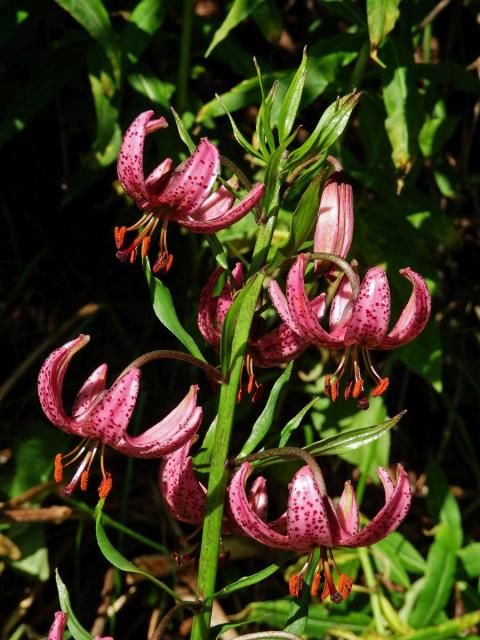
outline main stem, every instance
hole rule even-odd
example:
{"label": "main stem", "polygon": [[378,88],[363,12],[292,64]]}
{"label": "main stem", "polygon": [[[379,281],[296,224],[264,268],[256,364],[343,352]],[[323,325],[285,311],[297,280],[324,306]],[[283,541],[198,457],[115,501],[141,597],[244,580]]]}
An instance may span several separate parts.
{"label": "main stem", "polygon": [[[229,473],[226,465],[238,391],[247,343],[246,339],[238,346],[234,337],[232,352],[234,358],[230,370],[230,375],[221,387],[217,425],[210,467],[206,507],[198,572],[198,598],[207,600],[202,611],[194,617],[191,640],[206,640],[209,634],[212,606],[211,596],[215,591],[216,578],[219,553],[224,502]],[[242,326],[248,337],[255,310],[258,295],[242,307]],[[265,276],[259,272],[254,285],[259,293]]]}

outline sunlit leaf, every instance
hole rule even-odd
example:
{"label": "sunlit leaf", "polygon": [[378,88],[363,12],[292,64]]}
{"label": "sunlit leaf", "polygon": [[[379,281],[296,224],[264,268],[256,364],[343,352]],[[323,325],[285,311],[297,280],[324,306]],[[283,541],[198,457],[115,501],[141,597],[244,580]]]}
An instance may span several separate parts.
{"label": "sunlit leaf", "polygon": [[206,58],[218,44],[227,37],[230,31],[251,14],[256,8],[262,4],[265,0],[234,0],[229,12],[222,24],[215,33],[205,54]]}
{"label": "sunlit leaf", "polygon": [[392,31],[399,16],[399,6],[400,0],[367,0],[367,16],[372,58],[378,61],[377,52],[378,48],[382,45],[387,35]]}
{"label": "sunlit leaf", "polygon": [[91,640],[92,638],[91,634],[80,624],[72,608],[68,590],[66,586],[63,582],[57,569],[56,571],[56,584],[58,592],[60,607],[63,612],[68,614],[67,621],[67,627],[75,640]]}

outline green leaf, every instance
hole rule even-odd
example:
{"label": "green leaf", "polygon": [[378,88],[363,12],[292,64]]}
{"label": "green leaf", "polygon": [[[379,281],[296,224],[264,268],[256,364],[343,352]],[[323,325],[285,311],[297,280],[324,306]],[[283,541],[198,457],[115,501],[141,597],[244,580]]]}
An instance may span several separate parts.
{"label": "green leaf", "polygon": [[389,68],[382,73],[383,96],[387,117],[385,121],[385,126],[392,149],[392,160],[396,168],[404,175],[409,172],[414,162],[417,150],[417,138],[423,118],[422,102],[414,81],[412,72],[413,62],[410,52],[397,42],[392,39],[384,47],[382,57]]}
{"label": "green leaf", "polygon": [[464,567],[465,571],[469,578],[476,578],[480,576],[480,542],[473,542],[457,552]]}
{"label": "green leaf", "polygon": [[97,504],[96,509],[96,536],[98,545],[100,550],[105,557],[113,566],[122,571],[142,575],[158,586],[164,591],[175,599],[180,600],[183,599],[164,583],[146,571],[138,567],[122,555],[112,544],[107,536],[102,523],[102,512],[104,505],[105,499],[101,499]]}
{"label": "green leaf", "polygon": [[225,112],[228,117],[231,124],[233,130],[234,136],[237,141],[246,151],[259,158],[262,158],[261,154],[248,141],[242,133],[236,124],[227,107],[223,101],[223,97],[216,95],[217,100],[222,106]]}
{"label": "green leaf", "polygon": [[436,106],[432,115],[426,119],[419,134],[419,145],[424,157],[430,157],[440,152],[442,148],[454,133],[459,121],[459,117],[448,117],[446,114],[445,102],[441,101]]}
{"label": "green leaf", "polygon": [[235,291],[236,287],[236,284],[229,266],[228,263],[227,257],[225,253],[224,248],[216,234],[207,234],[205,236],[213,255],[218,265],[226,272],[229,279]]}
{"label": "green leaf", "polygon": [[191,137],[184,122],[175,110],[171,108],[172,113],[173,113],[178,132],[181,139],[186,145],[189,150],[192,155],[196,149],[196,145]]}
{"label": "green leaf", "polygon": [[302,60],[298,69],[294,76],[292,81],[288,89],[280,110],[278,121],[278,132],[280,142],[283,142],[289,135],[293,127],[297,114],[301,99],[306,76],[307,55],[305,47],[303,53]]}
{"label": "green leaf", "polygon": [[263,569],[249,576],[243,576],[219,590],[210,597],[206,601],[213,599],[225,597],[236,591],[253,585],[266,579],[277,572],[281,567],[292,559],[292,554],[290,553],[284,552],[279,555],[277,561],[269,565]]}
{"label": "green leaf", "polygon": [[131,87],[140,94],[148,98],[152,103],[160,105],[166,109],[170,108],[171,99],[176,89],[174,84],[160,80],[148,67],[137,65],[135,72],[128,74],[128,81]]}
{"label": "green leaf", "polygon": [[351,93],[341,98],[333,103],[325,110],[311,135],[308,138],[300,147],[290,154],[289,164],[294,165],[298,165],[300,161],[327,151],[343,132],[349,120],[351,113],[361,97],[361,93]]}
{"label": "green leaf", "polygon": [[399,16],[399,4],[400,0],[367,0],[367,16],[372,58],[378,61],[377,54],[377,50],[383,43],[387,35],[392,31]]}
{"label": "green leaf", "polygon": [[68,614],[67,621],[67,627],[75,640],[91,640],[92,638],[91,634],[80,624],[72,608],[68,590],[61,578],[57,569],[55,571],[56,579],[56,583],[59,599],[60,607],[63,612]]}
{"label": "green leaf", "polygon": [[286,446],[294,430],[297,429],[303,419],[309,410],[317,400],[319,396],[315,397],[296,414],[285,426],[282,430],[280,436],[278,447],[280,448]]}
{"label": "green leaf", "polygon": [[[452,638],[465,637],[464,632],[476,626],[480,621],[480,610],[478,610],[455,618],[439,624],[435,626],[427,627],[409,634],[405,634],[401,636],[401,640],[440,640]],[[469,634],[467,637],[472,639],[476,637]]]}
{"label": "green leaf", "polygon": [[148,258],[143,259],[143,267],[150,293],[152,303],[155,313],[160,321],[186,348],[192,355],[204,361],[205,359],[194,340],[179,321],[174,305],[171,293],[167,286],[162,283],[159,279],[155,277],[151,270]]}
{"label": "green leaf", "polygon": [[457,501],[451,492],[445,476],[442,470],[434,461],[430,459],[427,465],[427,480],[429,488],[429,492],[427,498],[427,507],[432,518],[437,521],[446,525],[450,531],[459,550],[461,548],[463,537],[461,512]]}
{"label": "green leaf", "polygon": [[208,57],[212,51],[220,42],[226,38],[230,31],[246,18],[258,7],[266,0],[234,0],[231,8],[223,23],[215,33],[211,42],[204,56]]}
{"label": "green leaf", "polygon": [[266,404],[262,412],[253,425],[252,430],[238,457],[246,456],[252,453],[266,436],[272,426],[275,413],[281,391],[290,378],[293,367],[293,362],[292,360],[273,385]]}
{"label": "green leaf", "polygon": [[20,559],[9,562],[12,567],[31,576],[33,576],[41,582],[47,581],[50,576],[49,556],[43,527],[34,527],[21,524],[11,526],[9,534],[12,540],[18,547],[22,553]]}
{"label": "green leaf", "polygon": [[349,430],[324,439],[306,446],[304,449],[314,456],[323,455],[337,455],[341,453],[346,453],[357,449],[376,440],[385,434],[397,424],[405,412],[401,412],[392,418],[374,426],[358,429]]}
{"label": "green leaf", "polygon": [[301,197],[295,210],[292,216],[290,228],[288,237],[284,244],[277,248],[277,252],[274,258],[269,261],[269,268],[274,268],[282,262],[298,252],[301,247],[307,240],[311,238],[311,232],[317,220],[320,201],[321,192],[327,172],[322,170],[311,182]]}
{"label": "green leaf", "polygon": [[131,14],[122,34],[121,41],[122,47],[127,53],[131,62],[137,62],[140,56],[148,46],[152,37],[164,22],[166,13],[166,2],[163,0],[141,0],[135,7]]}
{"label": "green leaf", "polygon": [[386,538],[372,547],[372,551],[378,548],[382,548],[387,552],[389,556],[395,556],[402,564],[408,572],[418,574],[423,574],[425,570],[425,560],[411,543],[398,532],[394,531]]}
{"label": "green leaf", "polygon": [[311,600],[310,589],[320,558],[320,549],[316,548],[311,553],[311,559],[304,577],[304,583],[299,597],[292,599],[287,621],[287,625],[285,627],[285,631],[296,634],[302,634],[306,631],[309,615],[309,605]]}
{"label": "green leaf", "polygon": [[265,38],[269,42],[277,45],[284,29],[284,22],[282,13],[275,0],[264,0],[252,13],[252,17]]}

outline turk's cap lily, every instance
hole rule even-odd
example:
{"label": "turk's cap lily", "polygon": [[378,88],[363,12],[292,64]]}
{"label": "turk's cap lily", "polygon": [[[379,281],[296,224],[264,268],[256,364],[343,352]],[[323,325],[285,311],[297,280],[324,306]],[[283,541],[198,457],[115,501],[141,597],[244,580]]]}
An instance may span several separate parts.
{"label": "turk's cap lily", "polygon": [[[127,434],[127,427],[132,415],[138,395],[141,371],[135,367],[126,370],[109,389],[106,385],[107,365],[103,363],[90,375],[80,389],[69,416],[63,405],[62,392],[64,377],[73,356],[89,342],[89,336],[81,334],[50,354],[40,370],[38,381],[38,394],[43,411],[50,421],[65,432],[80,436],[83,440],[75,460],[86,452],[78,470],[80,474],[87,473],[98,447],[102,445],[102,474],[105,480],[103,469],[103,445],[107,445],[126,455],[142,458],[157,458],[173,451],[196,433],[202,418],[202,409],[197,406],[198,387],[193,385],[182,401],[162,420],[137,437]],[[61,479],[61,471],[69,455],[57,455],[56,475]]]}
{"label": "turk's cap lily", "polygon": [[[319,547],[330,549],[334,547],[359,547],[372,545],[384,538],[399,526],[407,514],[411,501],[412,494],[407,474],[401,465],[397,464],[397,477],[395,486],[386,469],[380,468],[376,470],[385,490],[385,504],[372,520],[360,530],[358,508],[355,493],[350,483],[346,481],[344,490],[337,506],[328,495],[323,495],[314,479],[309,466],[304,466],[295,474],[290,483],[287,510],[281,519],[275,521],[274,526],[258,517],[250,506],[246,491],[246,483],[253,467],[247,462],[242,465],[232,478],[228,491],[229,508],[232,518],[244,533],[261,543],[272,547],[307,552]],[[279,526],[279,522],[283,523],[283,529]]]}
{"label": "turk's cap lily", "polygon": [[[197,479],[193,466],[193,461],[189,452],[193,439],[163,458],[160,465],[158,478],[160,491],[164,501],[170,513],[177,519],[188,524],[197,525],[202,523],[204,519],[207,488]],[[266,519],[268,506],[268,498],[266,490],[266,480],[262,477],[258,477],[254,482],[247,498],[248,503],[259,518]],[[243,533],[232,520],[225,516],[222,528],[223,533]]]}
{"label": "turk's cap lily", "polygon": [[[222,329],[224,320],[229,309],[233,302],[235,292],[233,289],[231,281],[228,277],[219,295],[214,297],[214,291],[218,281],[225,272],[221,267],[217,267],[209,277],[201,292],[197,319],[200,332],[207,343],[217,350],[219,349]],[[243,286],[244,280],[244,265],[238,261],[232,271],[233,279],[235,283],[236,291],[240,290]]]}
{"label": "turk's cap lily", "polygon": [[[54,617],[54,621],[51,626],[48,635],[48,640],[63,640],[64,633],[68,618],[68,614],[61,611],[56,611]],[[92,636],[93,640],[114,640],[111,636],[102,637],[98,636]]]}
{"label": "turk's cap lily", "polygon": [[[229,181],[228,186],[223,184],[214,190],[220,171],[220,155],[217,147],[206,138],[202,138],[192,155],[174,169],[172,158],[165,158],[145,179],[143,162],[145,139],[148,134],[167,125],[163,118],[153,119],[154,112],[150,110],[142,113],[134,120],[125,133],[118,158],[117,167],[118,178],[123,188],[134,200],[144,214],[133,226],[116,228],[117,255],[121,260],[134,259],[138,248],[141,243],[143,256],[147,254],[153,234],[157,226],[159,219],[163,220],[160,238],[160,251],[155,270],[170,268],[171,260],[166,241],[166,230],[169,218],[196,233],[205,234],[215,232],[228,227],[239,220],[258,204],[264,194],[264,184],[255,184],[246,196],[235,205],[237,197],[233,192],[238,186],[235,180]],[[128,231],[139,231],[130,246],[123,247],[125,236]]]}
{"label": "turk's cap lily", "polygon": [[[346,259],[352,241],[354,224],[353,195],[353,189],[341,168],[334,171],[326,182],[322,194],[318,212],[317,221],[314,237],[314,252],[323,252],[333,254]],[[334,270],[331,263],[327,260],[316,260],[315,269],[317,273],[330,272]]]}

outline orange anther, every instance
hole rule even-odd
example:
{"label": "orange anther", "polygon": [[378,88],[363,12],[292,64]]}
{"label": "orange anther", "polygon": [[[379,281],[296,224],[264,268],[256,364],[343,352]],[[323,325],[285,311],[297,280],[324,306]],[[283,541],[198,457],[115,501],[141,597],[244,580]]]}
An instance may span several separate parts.
{"label": "orange anther", "polygon": [[389,385],[389,378],[385,376],[379,383],[372,392],[371,395],[373,397],[381,396],[387,389]]}
{"label": "orange anther", "polygon": [[350,593],[352,586],[353,582],[353,578],[349,576],[348,577],[343,573],[339,576],[338,590],[343,600],[347,599]]}
{"label": "orange anther", "polygon": [[166,264],[164,268],[166,273],[168,273],[173,263],[174,258],[173,254],[169,254],[167,259],[166,260]]}
{"label": "orange anther", "polygon": [[98,494],[101,499],[106,497],[109,493],[112,487],[112,479],[111,475],[108,471],[103,477],[99,487],[98,488]]}
{"label": "orange anther", "polygon": [[360,378],[356,380],[353,388],[352,397],[356,399],[357,398],[358,398],[363,388],[363,380]]}
{"label": "orange anther", "polygon": [[318,570],[314,575],[312,582],[311,589],[311,595],[315,597],[318,593],[320,583],[321,579],[321,574]]}
{"label": "orange anther", "polygon": [[133,264],[136,258],[137,253],[137,249],[136,247],[130,252],[129,256],[129,260],[131,264]]}
{"label": "orange anther", "polygon": [[337,400],[338,396],[339,381],[340,380],[336,379],[332,382],[331,389],[331,398],[334,403]]}
{"label": "orange anther", "polygon": [[150,236],[146,236],[142,241],[141,250],[141,255],[144,259],[147,255],[149,250],[151,238]]}
{"label": "orange anther", "polygon": [[117,248],[117,249],[121,249],[122,246],[125,238],[126,232],[126,228],[127,227],[124,226],[120,227],[115,227],[114,232],[115,243]]}
{"label": "orange anther", "polygon": [[289,583],[289,589],[291,597],[297,597],[300,595],[303,585],[303,577],[300,573],[295,573],[290,576]]}
{"label": "orange anther", "polygon": [[329,588],[327,582],[325,582],[323,590],[321,596],[321,600],[325,600],[329,595]]}
{"label": "orange anther", "polygon": [[237,394],[236,400],[237,404],[241,402],[243,392],[242,387],[239,387]]}
{"label": "orange anther", "polygon": [[58,453],[55,457],[54,464],[54,478],[57,483],[61,483],[63,479],[63,473],[62,454]]}
{"label": "orange anther", "polygon": [[81,491],[86,491],[88,484],[89,472],[88,468],[87,470],[83,471],[81,475],[80,483],[80,487]]}
{"label": "orange anther", "polygon": [[331,397],[331,382],[330,384],[331,377],[332,376],[328,375],[325,377],[324,384],[324,392],[327,397]]}
{"label": "orange anther", "polygon": [[247,393],[250,394],[251,394],[255,383],[255,378],[253,374],[250,374],[248,378],[247,389]]}

